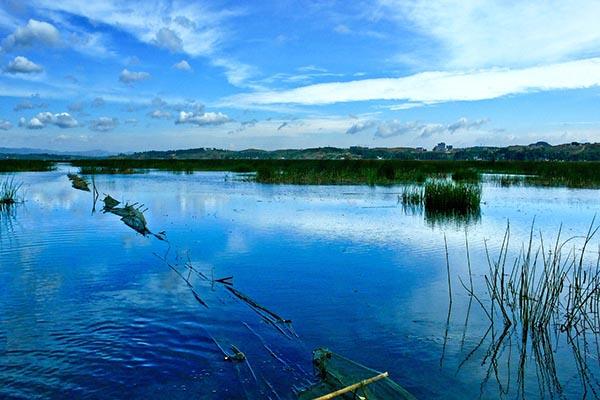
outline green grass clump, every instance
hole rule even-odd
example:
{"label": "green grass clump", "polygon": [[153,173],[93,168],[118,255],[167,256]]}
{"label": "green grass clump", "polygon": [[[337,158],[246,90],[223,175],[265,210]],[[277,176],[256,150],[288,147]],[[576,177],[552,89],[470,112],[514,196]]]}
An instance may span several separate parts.
{"label": "green grass clump", "polygon": [[435,212],[464,214],[478,210],[480,205],[482,189],[480,185],[475,184],[459,183],[443,180],[432,180],[425,183],[423,202],[426,211],[431,212]]}
{"label": "green grass clump", "polygon": [[5,179],[0,185],[0,206],[5,206],[14,204],[19,201],[18,194],[22,186],[22,183],[18,183],[14,181],[14,177],[10,177]]}

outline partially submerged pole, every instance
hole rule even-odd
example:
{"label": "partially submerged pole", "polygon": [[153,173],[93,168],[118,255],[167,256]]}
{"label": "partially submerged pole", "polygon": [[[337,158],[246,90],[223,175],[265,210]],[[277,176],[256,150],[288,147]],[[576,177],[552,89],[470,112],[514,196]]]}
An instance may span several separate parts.
{"label": "partially submerged pole", "polygon": [[367,385],[388,377],[388,372],[384,372],[373,377],[366,379],[333,392],[326,395],[315,398],[314,400],[326,400],[334,398],[350,392],[353,392]]}

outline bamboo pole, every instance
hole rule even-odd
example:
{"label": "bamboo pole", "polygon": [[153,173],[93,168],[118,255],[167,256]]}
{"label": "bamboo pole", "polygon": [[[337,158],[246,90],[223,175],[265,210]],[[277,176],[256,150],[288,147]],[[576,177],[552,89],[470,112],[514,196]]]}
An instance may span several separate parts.
{"label": "bamboo pole", "polygon": [[326,395],[315,398],[314,400],[328,400],[350,392],[354,392],[354,391],[367,385],[382,379],[388,377],[388,372],[384,372],[373,377],[366,379],[333,392]]}

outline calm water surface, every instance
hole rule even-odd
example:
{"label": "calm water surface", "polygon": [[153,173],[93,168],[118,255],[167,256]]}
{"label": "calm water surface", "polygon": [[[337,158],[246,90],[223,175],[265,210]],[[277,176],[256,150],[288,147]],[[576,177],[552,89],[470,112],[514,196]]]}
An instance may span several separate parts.
{"label": "calm water surface", "polygon": [[[469,297],[457,279],[467,277],[465,234],[467,230],[476,285],[487,269],[484,244],[496,255],[509,219],[511,227],[511,255],[527,240],[533,219],[550,243],[562,222],[564,235],[585,234],[600,204],[600,191],[553,188],[501,188],[485,183],[480,219],[468,224],[427,222],[421,214],[408,212],[398,204],[399,187],[265,185],[241,181],[226,173],[171,174],[159,172],[125,176],[97,176],[98,190],[121,200],[146,204],[148,226],[153,232],[165,231],[169,243],[137,234],[112,214],[92,213],[92,194],[72,189],[66,175],[68,165],[48,173],[17,173],[16,179],[24,182],[26,202],[0,216],[0,398],[295,398],[293,390],[312,380],[311,350],[322,345],[372,368],[385,372],[419,398],[514,398],[517,391],[516,369],[510,355],[512,344],[503,345],[502,366],[490,375],[490,362],[485,360],[489,337],[477,348],[488,326],[480,307],[473,306],[466,322]],[[235,288],[292,322],[298,337],[280,332],[222,287],[191,275],[191,281],[208,308],[198,303],[185,283],[161,258],[179,268],[188,262],[209,278],[232,276]],[[555,337],[560,388],[552,394],[558,398],[582,398],[586,389],[568,346]],[[524,380],[525,394],[530,399],[549,395],[540,388],[540,373],[532,356],[528,356]],[[449,324],[444,234],[447,238],[454,298]],[[228,352],[232,343],[246,354],[248,363],[225,362],[220,346]],[[600,368],[596,357],[589,362],[590,375],[600,377]]]}

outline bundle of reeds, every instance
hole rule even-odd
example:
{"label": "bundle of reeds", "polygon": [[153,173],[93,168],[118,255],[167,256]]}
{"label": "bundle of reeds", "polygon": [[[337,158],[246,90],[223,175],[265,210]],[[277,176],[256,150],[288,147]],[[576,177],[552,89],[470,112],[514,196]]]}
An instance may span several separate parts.
{"label": "bundle of reeds", "polygon": [[18,193],[22,187],[22,183],[15,182],[14,177],[9,177],[4,180],[0,185],[0,204],[5,206],[14,204],[19,200]]}

